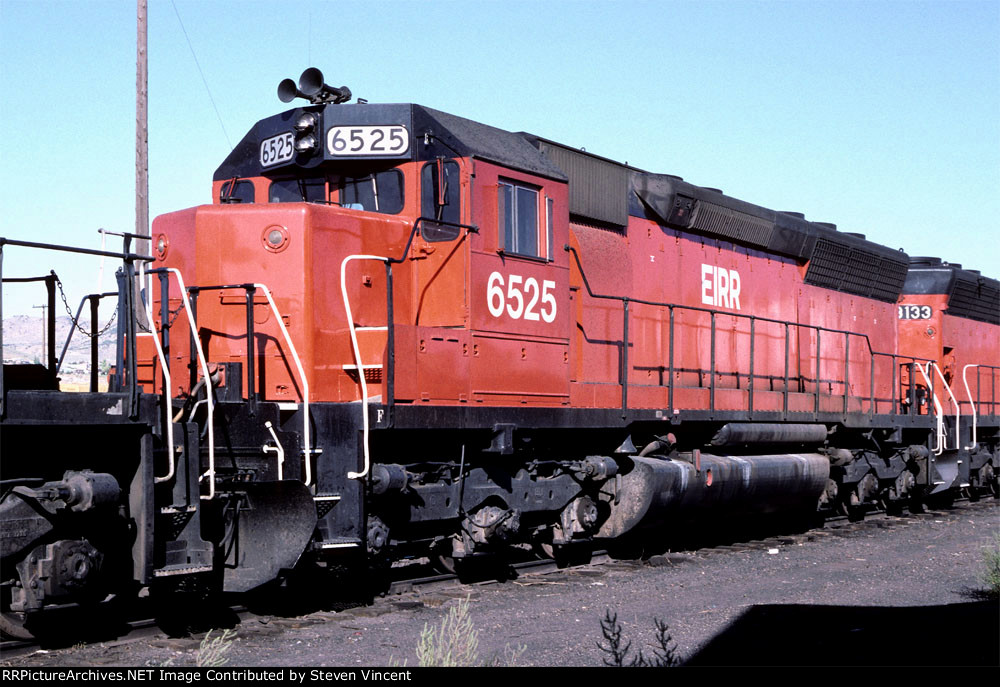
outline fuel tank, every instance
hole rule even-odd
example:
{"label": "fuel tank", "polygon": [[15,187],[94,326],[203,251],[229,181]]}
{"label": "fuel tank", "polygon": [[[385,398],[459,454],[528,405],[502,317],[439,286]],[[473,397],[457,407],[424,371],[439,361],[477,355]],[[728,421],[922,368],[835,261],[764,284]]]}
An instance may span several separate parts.
{"label": "fuel tank", "polygon": [[703,509],[736,513],[763,513],[814,506],[826,487],[830,472],[829,458],[817,453],[724,456],[693,452],[688,461],[675,458],[635,457],[630,459],[631,469],[623,465],[617,495],[609,516],[599,531],[598,537],[614,538],[636,528],[659,525],[673,518],[687,516]]}

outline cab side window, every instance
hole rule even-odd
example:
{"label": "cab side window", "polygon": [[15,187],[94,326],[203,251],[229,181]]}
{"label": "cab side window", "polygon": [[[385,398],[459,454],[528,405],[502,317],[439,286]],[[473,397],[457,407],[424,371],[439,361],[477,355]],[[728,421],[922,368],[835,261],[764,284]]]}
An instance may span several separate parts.
{"label": "cab side window", "polygon": [[539,189],[515,182],[501,179],[498,186],[498,217],[500,246],[504,252],[533,257],[543,257],[539,244],[538,203]]}
{"label": "cab side window", "polygon": [[460,167],[455,161],[435,160],[424,165],[421,172],[421,216],[447,222],[456,223],[461,223],[460,200]]}

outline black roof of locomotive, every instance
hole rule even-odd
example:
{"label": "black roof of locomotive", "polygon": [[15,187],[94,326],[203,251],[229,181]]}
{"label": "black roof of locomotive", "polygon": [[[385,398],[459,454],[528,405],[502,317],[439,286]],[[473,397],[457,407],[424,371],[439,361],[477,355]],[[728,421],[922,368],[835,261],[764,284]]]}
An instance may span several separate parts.
{"label": "black roof of locomotive", "polygon": [[563,168],[570,180],[570,212],[578,218],[621,229],[627,225],[629,215],[653,220],[659,224],[743,245],[808,263],[805,283],[889,302],[896,302],[906,277],[909,257],[904,253],[866,240],[862,235],[836,231],[835,225],[807,221],[801,214],[775,211],[725,195],[720,190],[693,185],[676,176],[651,173],[554,142],[525,134],[542,152]]}
{"label": "black roof of locomotive", "polygon": [[509,168],[555,180],[566,181],[566,175],[520,135],[416,104],[379,104],[356,103],[298,107],[258,121],[217,169],[213,178],[218,181],[239,177],[263,176],[276,177],[287,176],[303,169],[312,169],[335,158],[322,154],[298,155],[293,162],[263,169],[258,156],[260,143],[273,136],[291,131],[294,122],[304,111],[320,115],[322,131],[336,125],[384,125],[401,124],[407,126],[411,136],[411,143],[406,156],[395,160],[431,160],[441,156],[472,157],[495,163]]}
{"label": "black roof of locomotive", "polygon": [[[291,130],[293,121],[304,111],[321,115],[321,131],[340,124],[377,125],[405,124],[412,142],[404,160],[431,160],[441,156],[475,157],[516,170],[569,183],[570,212],[576,219],[624,231],[629,215],[649,219],[663,226],[688,231],[807,263],[805,283],[893,303],[903,291],[950,279],[947,285],[930,287],[961,291],[971,284],[979,295],[959,297],[952,309],[974,319],[997,320],[995,281],[968,272],[915,276],[908,280],[909,257],[904,253],[866,240],[863,235],[837,231],[835,225],[808,221],[800,213],[776,211],[728,196],[716,189],[694,185],[672,175],[652,173],[526,133],[514,133],[416,104],[352,104],[305,105],[258,121],[215,172],[214,180],[260,175],[280,177],[335,159],[325,153],[299,157],[288,164],[262,169],[258,157],[262,140]],[[971,305],[959,306],[960,299],[971,300]]]}
{"label": "black roof of locomotive", "polygon": [[913,257],[910,261],[909,271],[903,289],[903,293],[912,295],[939,294],[948,296],[947,312],[952,315],[1000,325],[1000,281],[983,276],[978,271],[965,269],[959,264],[950,264],[934,257]]}

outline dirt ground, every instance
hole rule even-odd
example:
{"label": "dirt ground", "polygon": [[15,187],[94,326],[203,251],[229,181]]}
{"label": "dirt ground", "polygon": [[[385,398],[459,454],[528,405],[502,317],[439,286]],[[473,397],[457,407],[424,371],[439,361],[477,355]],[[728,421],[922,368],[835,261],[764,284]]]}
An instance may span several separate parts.
{"label": "dirt ground", "polygon": [[[1000,665],[1000,602],[984,595],[982,552],[1000,531],[999,501],[991,499],[948,511],[869,522],[845,532],[830,527],[769,543],[656,556],[646,561],[616,561],[541,575],[525,575],[508,582],[411,592],[339,612],[321,611],[297,618],[246,618],[224,636],[219,629],[210,636],[227,666],[321,666],[360,667],[417,664],[416,648],[423,628],[435,628],[467,596],[479,663],[522,666],[603,666],[601,619],[611,610],[631,644],[630,658],[640,647],[647,656],[652,652],[657,618],[666,623],[679,654],[691,665]],[[180,639],[153,635],[1,658],[3,666],[191,666],[206,655],[202,635]]]}

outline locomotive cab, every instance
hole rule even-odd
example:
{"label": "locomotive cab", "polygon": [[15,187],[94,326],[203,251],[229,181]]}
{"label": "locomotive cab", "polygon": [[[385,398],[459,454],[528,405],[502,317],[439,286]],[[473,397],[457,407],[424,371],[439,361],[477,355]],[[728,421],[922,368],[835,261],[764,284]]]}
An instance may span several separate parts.
{"label": "locomotive cab", "polygon": [[[311,493],[285,494],[300,512],[316,504],[316,518],[300,518],[276,539],[298,541],[305,529],[317,528],[309,549],[320,555],[385,547],[384,520],[408,537],[437,536],[440,523],[462,517],[452,476],[442,480],[420,469],[415,477],[399,465],[451,459],[464,449],[460,435],[414,448],[414,438],[434,414],[455,408],[454,423],[479,426],[481,449],[512,453],[512,427],[530,422],[517,417],[522,409],[569,406],[570,332],[567,185],[565,175],[524,137],[421,106],[326,103],[294,109],[258,122],[215,173],[212,204],[165,215],[154,220],[153,297],[157,330],[168,333],[163,348],[178,414],[214,426],[229,444],[201,448],[203,468],[230,502],[257,498],[291,479],[305,484]],[[427,504],[403,513],[367,514],[366,491],[398,478],[432,483],[407,487]],[[521,511],[557,513],[573,500],[580,487],[568,476],[551,478],[560,487],[523,494]],[[141,380],[160,391],[167,382],[150,341],[139,354]],[[275,574],[257,560],[260,576],[227,574],[227,589],[249,588]],[[205,417],[205,378],[211,378],[219,408],[212,421]],[[187,309],[198,316],[194,337],[182,310]],[[396,467],[377,466],[376,452]],[[480,512],[490,496],[473,497]],[[493,419],[491,408],[508,409]]]}
{"label": "locomotive cab", "polygon": [[902,365],[900,380],[916,390],[902,402],[904,411],[938,415],[942,419],[934,442],[935,450],[950,460],[953,466],[947,484],[975,491],[995,484],[995,459],[992,454],[999,439],[990,428],[1000,409],[1000,365],[1000,345],[996,333],[1000,320],[1000,283],[975,271],[931,257],[913,257],[898,304],[899,354],[924,362]]}
{"label": "locomotive cab", "polygon": [[[153,223],[159,266],[179,268],[192,283],[226,285],[268,280],[311,379],[312,401],[345,402],[361,400],[358,374],[384,387],[389,307],[395,327],[393,389],[381,388],[381,399],[404,403],[522,403],[525,390],[536,394],[527,404],[568,404],[568,261],[562,246],[568,242],[565,176],[522,137],[416,105],[329,104],[324,107],[299,108],[259,122],[215,173],[214,204],[161,217]],[[242,370],[244,397],[253,392],[276,402],[300,402],[303,394],[279,341],[257,354],[265,359],[254,381]],[[215,362],[246,360],[246,340],[208,337],[207,355]],[[227,331],[240,323],[240,308],[233,308],[212,331]],[[194,240],[203,250],[171,255],[170,246]],[[514,376],[501,366],[511,355],[526,361]],[[245,299],[235,292],[220,296],[222,304],[240,305]],[[444,376],[436,367],[446,360],[464,367]],[[193,259],[222,247],[227,260]],[[388,298],[385,264],[393,264],[393,294]],[[174,348],[185,359],[185,336],[179,331]],[[208,318],[215,305],[199,304],[199,319]],[[147,379],[152,379],[153,362],[146,356]],[[268,331],[264,312],[254,318]],[[356,337],[359,357],[351,350]]]}

